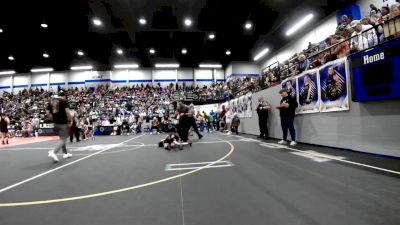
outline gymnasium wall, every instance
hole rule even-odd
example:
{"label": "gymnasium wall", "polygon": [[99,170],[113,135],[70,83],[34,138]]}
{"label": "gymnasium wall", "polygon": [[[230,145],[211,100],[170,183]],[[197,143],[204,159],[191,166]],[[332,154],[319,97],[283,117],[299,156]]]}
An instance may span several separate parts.
{"label": "gymnasium wall", "polygon": [[257,77],[259,76],[261,72],[261,68],[258,64],[251,62],[231,62],[229,66],[227,68],[225,73],[228,80],[231,79],[239,77]]}
{"label": "gymnasium wall", "polygon": [[182,68],[184,69],[179,69],[178,72],[177,76],[178,82],[181,86],[184,82],[186,86],[190,86],[194,84],[194,70],[191,68]]}
{"label": "gymnasium wall", "polygon": [[[400,120],[400,100],[390,100],[365,103],[354,102],[350,101],[350,111],[322,113],[306,114],[297,115],[295,119],[295,126],[297,134],[297,138],[299,142],[354,150],[364,152],[400,157],[400,140],[399,136]],[[252,98],[253,104],[253,118],[245,118],[241,119],[240,132],[250,134],[259,135],[258,117],[255,108],[258,102],[258,98],[261,94],[268,101],[271,106],[278,105],[281,98],[279,94],[280,86],[276,86],[253,94]],[[275,109],[271,109],[269,113],[269,133],[272,138],[282,139],[282,133],[280,125],[280,120],[279,111]]]}

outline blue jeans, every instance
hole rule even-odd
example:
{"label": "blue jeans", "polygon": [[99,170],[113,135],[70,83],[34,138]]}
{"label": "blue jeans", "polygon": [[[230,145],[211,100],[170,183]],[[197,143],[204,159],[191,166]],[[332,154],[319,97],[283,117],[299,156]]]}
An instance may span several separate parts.
{"label": "blue jeans", "polygon": [[296,140],[296,137],[294,125],[294,117],[281,117],[281,125],[283,133],[283,140],[287,140],[287,138],[288,130],[289,130],[292,142]]}

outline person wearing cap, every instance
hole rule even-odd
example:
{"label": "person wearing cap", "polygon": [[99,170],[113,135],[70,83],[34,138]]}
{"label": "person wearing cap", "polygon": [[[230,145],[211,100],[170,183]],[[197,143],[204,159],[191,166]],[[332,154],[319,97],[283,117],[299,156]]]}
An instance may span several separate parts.
{"label": "person wearing cap", "polygon": [[61,92],[57,98],[53,98],[51,103],[46,109],[46,113],[48,117],[52,120],[54,124],[54,128],[55,132],[59,135],[59,142],[55,149],[48,152],[48,156],[56,162],[60,161],[59,160],[56,154],[61,150],[63,151],[63,159],[69,158],[73,155],[67,152],[66,145],[67,140],[68,136],[68,128],[72,126],[72,119],[68,103],[65,97],[65,93]]}
{"label": "person wearing cap", "polygon": [[295,98],[289,95],[289,90],[287,89],[281,89],[279,92],[282,98],[279,105],[275,107],[280,110],[281,123],[281,127],[283,132],[283,139],[277,143],[280,144],[288,144],[287,140],[288,130],[289,130],[291,138],[291,140],[290,145],[293,146],[297,144],[296,141],[296,135],[294,125],[295,111],[298,106],[298,104]]}
{"label": "person wearing cap", "polygon": [[360,20],[353,20],[350,25],[354,30],[352,37],[351,45],[352,50],[356,50],[360,51],[367,48],[374,46],[378,44],[378,39],[375,30],[372,25],[367,24],[367,25],[362,24]]}

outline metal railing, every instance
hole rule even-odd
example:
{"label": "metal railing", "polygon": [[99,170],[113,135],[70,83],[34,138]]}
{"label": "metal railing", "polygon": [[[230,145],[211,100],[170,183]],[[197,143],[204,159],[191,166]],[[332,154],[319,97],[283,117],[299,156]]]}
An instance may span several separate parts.
{"label": "metal railing", "polygon": [[[289,77],[295,76],[307,69],[313,69],[321,66],[330,61],[332,61],[338,58],[344,58],[370,49],[384,43],[398,39],[400,36],[400,16],[396,17],[379,23],[366,30],[360,32],[353,36],[337,41],[335,35],[332,35],[326,38],[334,39],[335,44],[327,43],[331,45],[327,48],[323,48],[319,45],[316,52],[312,53],[307,57],[306,62],[300,61],[296,58],[292,58],[288,60],[288,63],[281,63],[278,61],[268,66],[262,70],[262,76],[269,78],[269,86],[274,86],[274,83],[279,83]],[[308,65],[306,69],[299,64]],[[338,50],[343,50],[344,48],[347,52],[341,52]],[[341,31],[346,33],[346,30]],[[276,64],[279,66],[274,66]]]}

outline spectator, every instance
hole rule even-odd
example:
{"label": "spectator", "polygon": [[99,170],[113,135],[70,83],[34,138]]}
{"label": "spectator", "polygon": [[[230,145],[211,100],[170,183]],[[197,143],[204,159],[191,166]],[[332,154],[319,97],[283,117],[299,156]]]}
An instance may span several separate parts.
{"label": "spectator", "polygon": [[381,11],[373,4],[370,4],[370,16],[373,15],[374,15],[379,12]]}
{"label": "spectator", "polygon": [[236,133],[236,135],[240,134],[238,132],[238,128],[240,125],[240,119],[237,114],[238,113],[235,113],[233,118],[232,121],[232,131]]}
{"label": "spectator", "polygon": [[375,29],[373,29],[372,25],[363,25],[360,21],[354,20],[356,21],[352,21],[351,26],[354,30],[354,32],[352,36],[352,49],[354,49],[360,51],[367,48],[377,45],[378,43],[377,35],[376,34]]}
{"label": "spectator", "polygon": [[282,129],[283,133],[283,139],[277,143],[282,144],[287,144],[287,140],[288,130],[289,130],[292,142],[289,144],[292,146],[296,145],[296,135],[294,125],[295,111],[298,105],[297,101],[292,97],[289,94],[289,90],[287,89],[282,89],[279,93],[281,94],[282,98],[279,105],[276,108],[280,110],[281,124]]}
{"label": "spectator", "polygon": [[258,107],[257,105],[257,110],[259,126],[260,134],[258,137],[261,138],[265,138],[265,139],[269,138],[268,129],[268,111],[270,107],[264,100],[263,96],[259,96],[258,100],[259,102]]}
{"label": "spectator", "polygon": [[393,31],[394,29],[394,36],[395,38],[400,37],[400,28],[399,30],[400,24],[400,4],[398,3],[394,3],[396,4],[391,5],[390,10],[391,10],[390,14],[390,18],[393,19],[393,20],[389,22],[389,28],[390,26]]}
{"label": "spectator", "polygon": [[33,119],[32,120],[32,129],[35,136],[38,137],[39,128],[40,124],[40,120],[38,115],[35,115]]}
{"label": "spectator", "polygon": [[392,19],[397,17],[400,16],[400,4],[398,3],[394,3],[396,4],[392,4],[390,8],[390,18],[392,18]]}
{"label": "spectator", "polygon": [[331,51],[329,55],[329,61],[336,59],[342,58],[346,57],[349,52],[349,45],[347,41],[345,41],[345,39],[338,35],[332,35],[331,37],[326,40],[326,41],[329,45],[334,46]]}
{"label": "spectator", "polygon": [[346,15],[343,15],[342,18],[342,25],[346,28],[347,27],[348,29],[351,22],[352,22],[350,18]]}
{"label": "spectator", "polygon": [[390,17],[390,11],[389,7],[385,6],[384,5],[381,9],[382,20],[385,21],[387,21]]}
{"label": "spectator", "polygon": [[297,74],[299,74],[309,69],[310,63],[310,62],[307,58],[304,53],[300,53],[298,57],[298,60],[299,62],[297,66]]}
{"label": "spectator", "polygon": [[225,115],[226,119],[225,122],[226,120],[225,130],[226,130],[228,135],[229,135],[233,132],[231,132],[232,126],[231,128],[232,123],[233,115],[230,109],[231,108],[226,107],[226,111]]}
{"label": "spectator", "polygon": [[0,120],[0,130],[2,138],[2,144],[8,144],[8,126],[10,125],[10,121],[8,117],[3,113],[1,113]]}
{"label": "spectator", "polygon": [[159,122],[157,118],[158,117],[154,117],[151,123],[152,126],[151,127],[152,130],[156,130],[157,134],[159,133]]}

